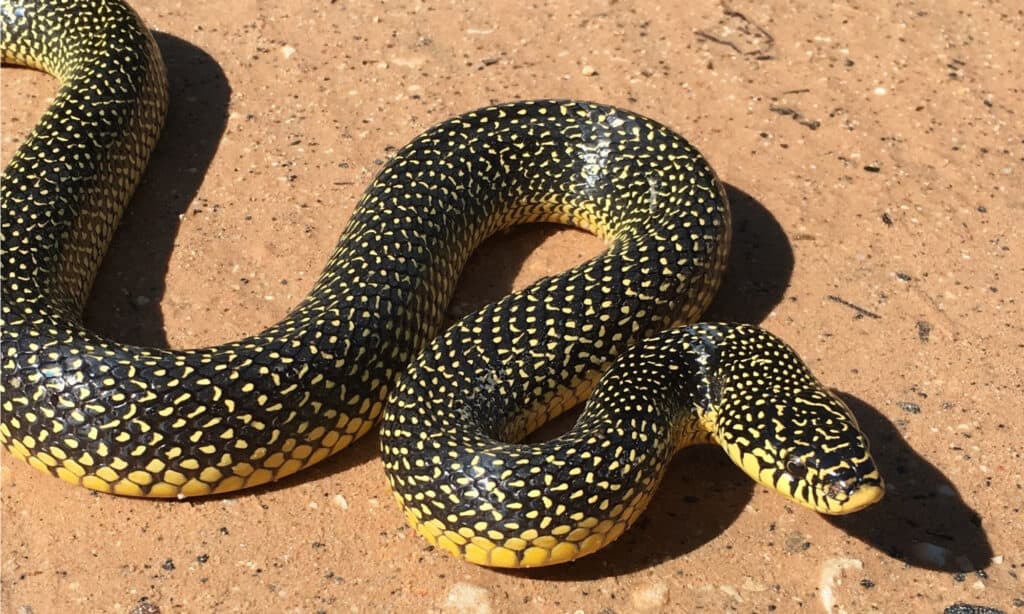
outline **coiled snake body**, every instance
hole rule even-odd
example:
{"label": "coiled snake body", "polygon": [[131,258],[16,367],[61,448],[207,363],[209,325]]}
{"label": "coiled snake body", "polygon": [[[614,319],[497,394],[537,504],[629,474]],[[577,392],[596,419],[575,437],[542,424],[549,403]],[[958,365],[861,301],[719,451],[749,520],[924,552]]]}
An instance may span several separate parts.
{"label": "coiled snake body", "polygon": [[[282,478],[337,452],[373,427],[383,412],[380,435],[387,476],[410,521],[427,539],[473,562],[501,566],[532,566],[566,561],[593,551],[619,536],[642,512],[674,451],[693,442],[717,441],[745,472],[803,504],[828,514],[857,510],[882,496],[881,481],[850,411],[817,382],[786,344],[759,328],[743,325],[704,324],[656,333],[697,319],[718,287],[729,245],[729,213],[723,190],[707,163],[685,140],[653,121],[616,108],[573,101],[520,102],[481,109],[436,125],[397,153],[370,185],[315,288],[285,320],[258,335],[218,347],[179,351],[135,347],[103,339],[81,326],[82,307],[110,238],[156,141],[167,106],[163,64],[151,35],[130,8],[115,0],[27,2],[1,1],[3,62],[40,67],[63,80],[55,101],[4,170],[2,186],[2,443],[13,455],[46,472],[95,490],[133,496],[182,497],[230,491]],[[608,252],[557,276],[546,278],[465,318],[437,338],[452,288],[469,254],[486,237],[513,224],[550,220],[584,227],[608,239]],[[600,375],[617,356],[573,430],[546,443],[511,444],[590,394]]]}

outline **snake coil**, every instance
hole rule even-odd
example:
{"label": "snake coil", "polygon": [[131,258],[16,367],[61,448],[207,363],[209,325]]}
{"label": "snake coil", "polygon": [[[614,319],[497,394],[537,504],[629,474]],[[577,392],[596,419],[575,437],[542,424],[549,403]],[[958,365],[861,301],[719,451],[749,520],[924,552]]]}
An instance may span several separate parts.
{"label": "snake coil", "polygon": [[[882,483],[850,411],[822,386],[784,343],[756,326],[709,324],[658,332],[699,318],[719,285],[729,247],[729,210],[722,187],[702,156],[685,140],[654,121],[613,107],[581,102],[541,100],[493,106],[461,115],[431,128],[397,153],[369,186],[318,282],[286,319],[257,335],[221,346],[178,351],[135,347],[102,338],[82,326],[82,307],[109,241],[158,137],[167,106],[164,68],[152,36],[132,10],[118,0],[1,1],[3,62],[39,67],[63,81],[55,100],[2,173],[1,443],[15,456],[44,471],[94,490],[132,496],[183,497],[231,491],[277,480],[328,457],[370,430],[383,413],[382,448],[387,476],[408,519],[427,539],[473,562],[503,567],[558,563],[592,552],[619,536],[645,508],[673,452],[690,443],[717,442],[746,473],[805,505],[826,513],[851,512],[880,498]],[[539,220],[576,225],[608,239],[606,253],[470,314],[439,337],[445,308],[467,257],[487,236],[510,226]],[[574,429],[548,443],[515,444],[537,427],[588,396],[598,386]]]}

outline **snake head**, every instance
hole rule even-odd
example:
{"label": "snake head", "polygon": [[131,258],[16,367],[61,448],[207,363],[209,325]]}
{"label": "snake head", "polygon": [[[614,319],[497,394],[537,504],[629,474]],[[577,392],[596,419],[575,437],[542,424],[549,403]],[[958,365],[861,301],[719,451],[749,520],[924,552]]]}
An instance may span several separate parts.
{"label": "snake head", "polygon": [[[859,428],[851,412],[843,401],[822,387],[794,395],[789,401],[789,410],[794,412],[793,428],[775,434],[779,452],[774,467],[775,482],[774,487],[785,496],[821,513],[837,515],[855,512],[880,500],[884,494],[884,482],[871,456],[868,439]],[[785,435],[792,436],[792,444],[786,442]]]}
{"label": "snake head", "polygon": [[728,329],[726,343],[718,342],[714,364],[708,375],[710,394],[705,404],[712,409],[703,413],[704,425],[737,465],[752,478],[804,506],[826,514],[845,514],[859,510],[879,500],[884,494],[883,481],[871,456],[868,441],[847,405],[819,382],[791,348],[772,334],[756,327],[743,325]]}
{"label": "snake head", "polygon": [[721,431],[718,439],[735,463],[751,477],[797,503],[821,513],[837,515],[855,512],[878,501],[884,494],[883,481],[871,456],[867,438],[860,430],[851,412],[841,400],[823,388],[818,387],[775,396],[755,405],[766,418],[756,426],[747,425],[743,436],[723,437]]}

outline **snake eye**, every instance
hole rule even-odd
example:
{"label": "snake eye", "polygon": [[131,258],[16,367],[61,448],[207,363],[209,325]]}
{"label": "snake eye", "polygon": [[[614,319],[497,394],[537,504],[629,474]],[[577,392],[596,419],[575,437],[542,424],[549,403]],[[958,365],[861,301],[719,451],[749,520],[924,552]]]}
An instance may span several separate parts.
{"label": "snake eye", "polygon": [[792,455],[787,458],[785,465],[786,471],[796,480],[803,479],[807,473],[807,467],[804,460],[800,457],[795,455]]}

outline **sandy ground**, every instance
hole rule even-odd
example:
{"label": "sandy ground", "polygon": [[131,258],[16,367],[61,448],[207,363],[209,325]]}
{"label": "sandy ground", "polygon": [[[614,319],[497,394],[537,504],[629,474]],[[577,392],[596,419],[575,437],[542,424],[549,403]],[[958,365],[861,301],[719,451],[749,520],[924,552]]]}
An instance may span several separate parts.
{"label": "sandy ground", "polygon": [[[736,212],[736,245],[727,283],[708,317],[760,323],[789,341],[859,415],[890,486],[885,502],[857,516],[831,520],[793,506],[746,479],[716,448],[682,452],[644,519],[615,545],[575,564],[527,573],[498,572],[464,564],[430,548],[406,526],[387,489],[373,435],[314,469],[259,491],[181,503],[102,497],[44,476],[2,453],[2,595],[4,612],[669,612],[938,612],[957,601],[1024,613],[1024,413],[1024,308],[1024,90],[1020,61],[1024,15],[1018,2],[790,2],[646,2],[436,3],[262,2],[192,3],[141,1],[136,7],[158,34],[173,85],[170,116],[159,150],[101,272],[86,319],[93,327],[124,341],[174,347],[200,346],[250,334],[282,317],[311,287],[364,186],[386,158],[424,128],[449,116],[493,102],[536,97],[575,97],[623,105],[674,126],[702,149],[727,184]],[[601,251],[601,242],[580,232],[547,227],[518,230],[490,241],[473,259],[450,310],[454,316]],[[3,70],[3,161],[43,111],[56,83],[32,70]]]}

